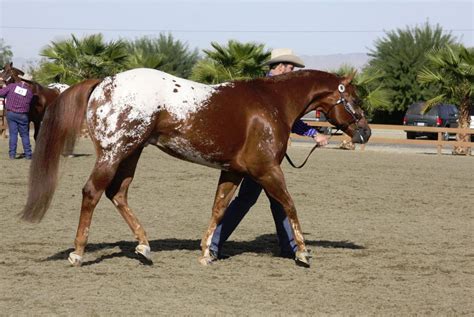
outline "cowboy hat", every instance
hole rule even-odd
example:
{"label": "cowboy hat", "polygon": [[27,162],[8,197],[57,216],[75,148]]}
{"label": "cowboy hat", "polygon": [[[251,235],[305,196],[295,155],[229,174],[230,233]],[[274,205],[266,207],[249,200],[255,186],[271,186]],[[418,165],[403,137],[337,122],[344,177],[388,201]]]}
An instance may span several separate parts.
{"label": "cowboy hat", "polygon": [[280,63],[290,63],[297,67],[304,68],[305,66],[303,60],[294,54],[292,50],[288,48],[276,48],[278,49],[273,49],[271,53],[271,59],[266,62],[262,65],[270,65]]}

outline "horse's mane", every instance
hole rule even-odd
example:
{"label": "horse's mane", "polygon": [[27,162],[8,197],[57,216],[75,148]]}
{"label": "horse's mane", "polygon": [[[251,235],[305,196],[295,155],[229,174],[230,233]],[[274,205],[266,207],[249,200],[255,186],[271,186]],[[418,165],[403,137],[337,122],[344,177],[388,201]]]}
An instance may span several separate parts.
{"label": "horse's mane", "polygon": [[337,80],[340,80],[340,76],[336,75],[336,74],[318,70],[314,70],[310,69],[311,70],[300,70],[276,76],[270,76],[262,77],[246,80],[244,82],[254,83],[256,84],[263,83],[276,82],[274,83],[285,81],[292,78],[306,78],[310,77],[316,80],[323,82],[329,82]]}
{"label": "horse's mane", "polygon": [[298,77],[299,78],[303,78],[310,77],[316,79],[316,80],[327,81],[335,80],[339,78],[339,76],[335,75],[335,74],[319,70],[299,70],[297,71],[292,72],[285,74],[280,75],[278,76],[266,77],[263,79],[267,80],[271,80],[277,82],[286,80],[290,78]]}

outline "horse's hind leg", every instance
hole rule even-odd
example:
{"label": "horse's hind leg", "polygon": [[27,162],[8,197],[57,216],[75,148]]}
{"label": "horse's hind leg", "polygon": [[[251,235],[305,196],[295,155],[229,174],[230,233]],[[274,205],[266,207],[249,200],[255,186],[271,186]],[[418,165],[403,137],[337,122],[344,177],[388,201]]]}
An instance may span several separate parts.
{"label": "horse's hind leg", "polygon": [[263,173],[256,177],[257,180],[262,186],[268,195],[272,197],[282,205],[287,216],[293,232],[295,241],[298,249],[295,256],[295,259],[298,264],[309,267],[310,265],[310,255],[306,248],[301,228],[294,203],[287,189],[285,182],[283,173],[279,164],[271,167]]}
{"label": "horse's hind leg", "polygon": [[68,260],[75,266],[80,266],[82,263],[82,259],[87,241],[93,212],[103,193],[114,177],[116,169],[116,166],[114,166],[109,163],[99,163],[100,159],[99,157],[88,180],[83,188],[82,192],[83,196],[79,223],[74,244],[75,244],[75,251],[70,253]]}
{"label": "horse's hind leg", "polygon": [[209,264],[216,259],[217,256],[211,254],[210,249],[211,240],[218,223],[221,221],[237,187],[242,180],[242,176],[236,173],[224,171],[222,171],[220,176],[212,210],[211,220],[208,228],[203,237],[201,242],[202,256],[199,260],[201,264],[205,265]]}
{"label": "horse's hind leg", "polygon": [[144,229],[128,204],[128,189],[133,179],[137,164],[143,148],[139,147],[120,164],[112,181],[106,189],[106,195],[114,204],[129,226],[133,233],[139,244],[136,248],[136,253],[142,255],[149,261],[151,261],[149,244],[146,233]]}

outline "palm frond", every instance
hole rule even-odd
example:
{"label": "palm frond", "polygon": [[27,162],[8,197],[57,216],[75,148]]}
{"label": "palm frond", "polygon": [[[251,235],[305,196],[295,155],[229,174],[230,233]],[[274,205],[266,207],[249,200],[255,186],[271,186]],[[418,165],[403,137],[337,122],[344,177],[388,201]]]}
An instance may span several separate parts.
{"label": "palm frond", "polygon": [[446,100],[446,96],[444,94],[440,94],[426,101],[422,110],[423,113],[425,113],[433,106],[442,102]]}

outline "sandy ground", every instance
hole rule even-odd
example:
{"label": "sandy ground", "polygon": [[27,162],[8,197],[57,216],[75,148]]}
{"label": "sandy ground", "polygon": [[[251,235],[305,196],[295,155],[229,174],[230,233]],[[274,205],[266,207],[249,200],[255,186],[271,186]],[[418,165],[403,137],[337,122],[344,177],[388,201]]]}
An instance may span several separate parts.
{"label": "sandy ground", "polygon": [[[199,242],[208,222],[219,171],[176,160],[153,148],[145,148],[130,193],[130,203],[147,230],[151,243],[154,265],[142,265],[133,254],[135,242],[129,229],[111,203],[104,196],[95,212],[84,265],[79,268],[70,267],[66,259],[72,247],[79,214],[81,191],[95,158],[89,140],[82,140],[76,152],[83,155],[68,160],[63,164],[60,184],[51,207],[43,221],[36,225],[20,222],[16,216],[25,201],[28,160],[7,160],[7,140],[1,139],[0,144],[1,191],[0,266],[0,316],[72,315],[77,316],[143,315],[410,315],[474,315],[474,252],[473,245],[474,219],[474,162],[472,157],[378,151],[350,151],[323,149],[316,151],[305,168],[296,171],[284,163],[288,186],[294,198],[308,245],[314,255],[312,268],[297,267],[292,260],[277,257],[275,229],[266,199],[263,195],[226,245],[225,252],[230,256],[209,267],[202,267],[197,260],[200,254]],[[306,147],[293,146],[288,152],[299,163],[308,151]]]}

